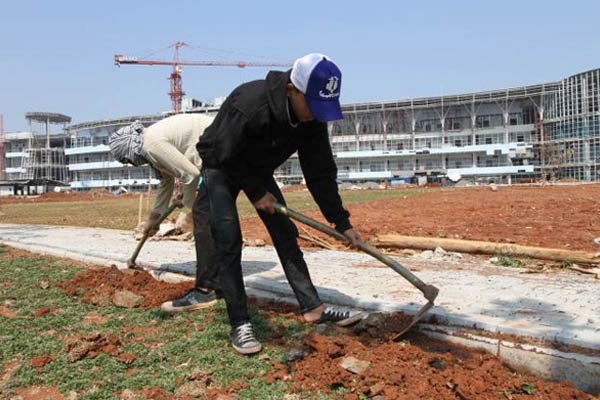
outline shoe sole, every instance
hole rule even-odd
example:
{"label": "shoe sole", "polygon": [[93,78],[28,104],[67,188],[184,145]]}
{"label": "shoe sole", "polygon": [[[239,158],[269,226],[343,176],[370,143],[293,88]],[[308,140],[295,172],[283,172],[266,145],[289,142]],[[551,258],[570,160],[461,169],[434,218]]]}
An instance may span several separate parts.
{"label": "shoe sole", "polygon": [[249,355],[254,354],[260,352],[262,348],[261,344],[256,345],[256,346],[245,348],[238,347],[236,346],[232,343],[232,347],[239,353],[245,355]]}
{"label": "shoe sole", "polygon": [[360,312],[353,316],[340,321],[336,322],[336,325],[343,327],[351,325],[363,319],[365,315],[364,313]]}
{"label": "shoe sole", "polygon": [[161,305],[161,310],[165,312],[174,313],[178,312],[191,311],[199,310],[209,308],[217,304],[218,300],[216,299],[209,302],[202,303],[196,304],[189,306],[178,307],[174,307],[171,302],[166,302]]}

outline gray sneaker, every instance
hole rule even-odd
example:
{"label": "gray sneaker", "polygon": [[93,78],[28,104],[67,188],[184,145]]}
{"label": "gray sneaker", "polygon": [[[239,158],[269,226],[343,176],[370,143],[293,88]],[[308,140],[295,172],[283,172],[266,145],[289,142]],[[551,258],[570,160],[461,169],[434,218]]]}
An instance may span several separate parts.
{"label": "gray sneaker", "polygon": [[233,348],[239,353],[247,355],[257,353],[262,349],[260,342],[255,338],[251,322],[247,322],[231,330],[231,340]]}
{"label": "gray sneaker", "polygon": [[365,313],[360,311],[350,310],[343,310],[336,307],[328,306],[322,314],[320,318],[314,323],[324,323],[331,322],[337,325],[342,327],[351,325],[359,321],[365,317]]}
{"label": "gray sneaker", "polygon": [[174,300],[165,302],[161,306],[161,310],[168,312],[192,311],[207,308],[216,305],[218,300],[214,291],[205,291],[195,288],[186,293],[183,297]]}

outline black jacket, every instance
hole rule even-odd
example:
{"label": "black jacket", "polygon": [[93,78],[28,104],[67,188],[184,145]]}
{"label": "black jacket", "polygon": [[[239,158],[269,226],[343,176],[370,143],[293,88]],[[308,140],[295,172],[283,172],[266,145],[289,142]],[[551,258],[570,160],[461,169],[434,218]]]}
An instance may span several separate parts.
{"label": "black jacket", "polygon": [[310,122],[300,123],[294,128],[289,121],[287,93],[286,86],[289,80],[290,72],[270,71],[265,80],[252,81],[237,87],[224,102],[213,123],[207,128],[197,144],[198,151],[203,161],[203,167],[221,169],[227,172],[233,183],[243,189],[250,201],[254,202],[260,199],[266,192],[261,177],[272,176],[275,169],[297,151],[301,167],[309,190],[327,220],[335,225],[337,230],[341,232],[350,228],[349,213],[343,208],[336,181],[337,169],[330,147],[326,123],[315,120]]}

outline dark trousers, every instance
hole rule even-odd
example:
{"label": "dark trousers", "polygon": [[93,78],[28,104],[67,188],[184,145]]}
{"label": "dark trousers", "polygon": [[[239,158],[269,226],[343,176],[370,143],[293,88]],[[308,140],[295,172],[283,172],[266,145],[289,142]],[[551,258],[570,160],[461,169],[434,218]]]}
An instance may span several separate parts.
{"label": "dark trousers", "polygon": [[218,267],[215,244],[210,227],[209,222],[210,211],[206,188],[202,183],[197,191],[197,195],[192,209],[196,257],[197,262],[196,267],[196,278],[195,287],[206,289],[221,289],[218,280]]}
{"label": "dark trousers", "polygon": [[[241,189],[233,185],[226,174],[221,170],[204,168],[202,172],[203,181],[199,188],[194,210],[195,234],[197,242],[196,247],[199,266],[211,264],[207,267],[198,268],[197,280],[207,281],[214,272],[214,266],[218,267],[218,281],[224,296],[231,326],[234,328],[250,320],[249,316],[241,266],[242,238],[236,201]],[[258,210],[259,216],[265,225],[272,239],[287,279],[296,295],[302,314],[319,307],[322,303],[311,280],[306,263],[297,242],[298,231],[295,225],[286,217],[276,213],[271,215]],[[285,204],[284,198],[272,176],[263,177],[264,188],[277,198],[278,203]]]}

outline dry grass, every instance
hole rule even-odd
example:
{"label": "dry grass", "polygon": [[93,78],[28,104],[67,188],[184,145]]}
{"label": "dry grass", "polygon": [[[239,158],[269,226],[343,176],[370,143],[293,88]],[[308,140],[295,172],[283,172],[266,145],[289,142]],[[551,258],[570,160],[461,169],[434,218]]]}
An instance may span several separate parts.
{"label": "dry grass", "polygon": [[[2,204],[2,210],[3,214],[0,218],[0,222],[9,223],[59,225],[98,227],[114,229],[133,229],[138,223],[138,198],[126,198],[102,199],[91,201],[71,201],[61,202]],[[396,190],[377,190],[345,191],[341,193],[345,204],[350,204],[422,193],[422,190]],[[290,207],[300,211],[314,210],[318,208],[308,191],[297,191],[284,194],[287,202]],[[254,209],[243,193],[238,200],[238,209],[241,218],[256,216]],[[147,217],[147,199],[143,200],[143,218]]]}

